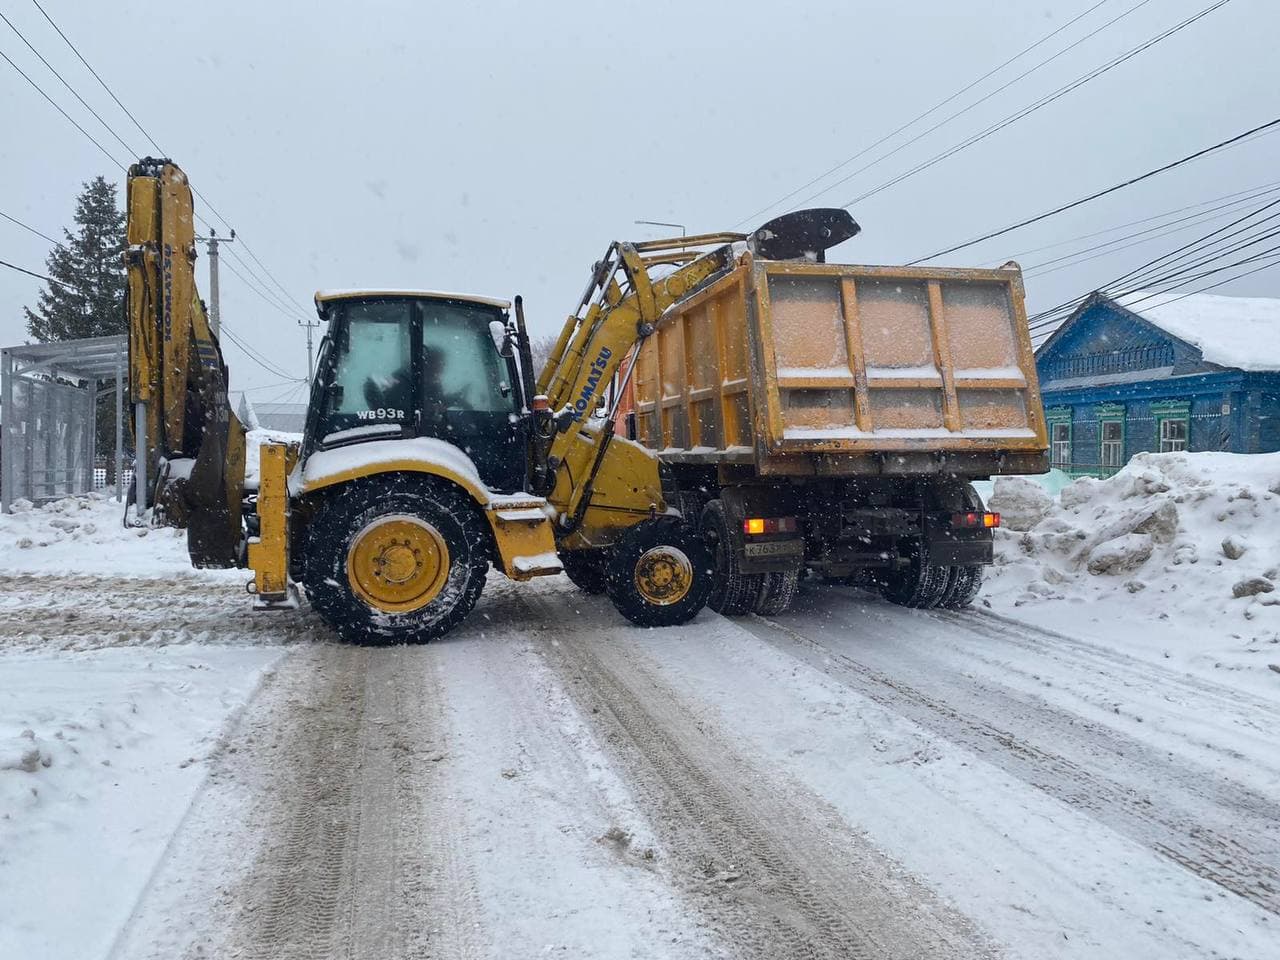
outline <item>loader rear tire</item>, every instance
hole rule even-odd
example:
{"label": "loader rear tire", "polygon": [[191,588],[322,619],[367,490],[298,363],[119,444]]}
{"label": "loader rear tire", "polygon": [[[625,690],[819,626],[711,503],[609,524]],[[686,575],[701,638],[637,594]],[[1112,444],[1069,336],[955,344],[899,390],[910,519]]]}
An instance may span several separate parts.
{"label": "loader rear tire", "polygon": [[483,587],[488,566],[488,531],[469,495],[449,483],[401,474],[350,483],[328,499],[309,524],[304,582],[311,605],[346,641],[379,645],[422,643],[442,636],[463,620],[475,605]]}
{"label": "loader rear tire", "polygon": [[712,586],[713,576],[711,555],[695,526],[677,518],[661,517],[643,521],[627,531],[613,551],[607,578],[607,594],[619,612],[631,622],[647,627],[673,626],[689,621],[704,607]]}
{"label": "loader rear tire", "polygon": [[701,512],[701,532],[712,554],[713,582],[706,606],[725,616],[739,616],[751,612],[760,593],[763,575],[742,573],[722,501],[717,499],[708,503]]}
{"label": "loader rear tire", "polygon": [[607,552],[602,550],[566,551],[560,554],[560,558],[564,573],[573,584],[585,593],[596,595],[604,593],[606,589],[607,574],[610,562]]}
{"label": "loader rear tire", "polygon": [[772,572],[763,575],[762,585],[754,605],[754,612],[762,616],[774,616],[782,613],[790,608],[798,591],[800,571]]}

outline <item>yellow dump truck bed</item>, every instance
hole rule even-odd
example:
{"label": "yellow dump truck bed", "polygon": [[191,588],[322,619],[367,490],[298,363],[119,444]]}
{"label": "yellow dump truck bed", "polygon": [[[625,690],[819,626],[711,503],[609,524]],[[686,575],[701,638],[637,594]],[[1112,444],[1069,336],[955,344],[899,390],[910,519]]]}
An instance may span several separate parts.
{"label": "yellow dump truck bed", "polygon": [[743,252],[730,273],[670,308],[637,352],[633,377],[637,440],[674,462],[750,466],[762,474],[843,474],[940,471],[972,475],[1041,472],[1047,468],[1045,426],[1025,312],[1021,273],[1015,266],[996,270],[867,266],[762,260]]}

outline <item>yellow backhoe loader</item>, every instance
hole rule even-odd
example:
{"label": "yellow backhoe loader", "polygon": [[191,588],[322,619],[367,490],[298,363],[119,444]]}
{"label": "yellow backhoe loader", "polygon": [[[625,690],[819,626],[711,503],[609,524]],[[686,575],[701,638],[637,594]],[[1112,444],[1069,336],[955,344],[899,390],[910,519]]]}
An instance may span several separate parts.
{"label": "yellow backhoe loader", "polygon": [[[316,295],[316,307],[327,328],[319,353],[302,445],[262,444],[257,490],[244,489],[244,430],[228,407],[226,369],[194,286],[193,198],[184,173],[169,160],[144,159],[128,175],[128,299],[131,398],[135,406],[137,515],[187,526],[190,556],[195,566],[252,567],[251,589],[260,608],[293,606],[299,582],[313,607],[345,638],[370,642],[416,642],[439,636],[461,621],[476,603],[490,565],[519,582],[569,569],[606,592],[624,617],[648,627],[684,623],[701,609],[711,587],[710,554],[694,525],[685,522],[657,456],[615,433],[602,403],[625,357],[675,300],[729,267],[732,234],[697,239],[720,244],[701,257],[643,258],[631,244],[611,244],[535,383],[522,305],[485,297],[414,290],[327,291]],[[659,279],[650,270],[659,263],[670,271]]]}

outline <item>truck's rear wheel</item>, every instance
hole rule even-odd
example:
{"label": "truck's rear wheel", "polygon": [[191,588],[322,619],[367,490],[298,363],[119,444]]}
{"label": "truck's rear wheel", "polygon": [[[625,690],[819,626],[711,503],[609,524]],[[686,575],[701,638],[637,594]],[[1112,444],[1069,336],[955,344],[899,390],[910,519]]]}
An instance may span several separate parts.
{"label": "truck's rear wheel", "polygon": [[560,554],[563,571],[570,581],[581,590],[589,594],[600,594],[605,592],[610,558],[604,550],[583,550],[581,551],[565,551]]}
{"label": "truck's rear wheel", "polygon": [[348,641],[379,644],[420,643],[441,636],[464,619],[474,606],[483,587],[487,566],[486,529],[468,495],[448,485],[412,476],[395,475],[349,485],[327,500],[310,523],[304,581],[312,607]]}
{"label": "truck's rear wheel", "polygon": [[724,511],[723,503],[717,499],[709,502],[701,512],[701,532],[712,554],[713,581],[707,603],[712,610],[727,616],[744,615],[752,610],[760,594],[762,578],[761,574],[748,574],[741,571],[737,552],[734,547],[734,539]]}
{"label": "truck's rear wheel", "polygon": [[896,570],[880,572],[877,576],[877,584],[881,593],[887,600],[902,606],[923,609],[931,609],[939,604],[947,590],[951,568],[929,562],[927,545],[921,542],[907,566]]}
{"label": "truck's rear wheel", "polygon": [[791,605],[798,591],[799,570],[782,572],[771,572],[763,575],[761,587],[754,605],[754,611],[761,616],[773,616],[785,612]]}
{"label": "truck's rear wheel", "polygon": [[705,605],[713,580],[710,554],[694,525],[671,518],[656,518],[640,522],[628,530],[614,550],[607,578],[607,594],[623,617],[641,626],[671,626],[687,622]]}
{"label": "truck's rear wheel", "polygon": [[954,566],[949,568],[949,575],[946,589],[942,598],[938,603],[939,607],[950,609],[961,609],[970,606],[980,592],[983,580],[984,569],[980,564],[971,566]]}

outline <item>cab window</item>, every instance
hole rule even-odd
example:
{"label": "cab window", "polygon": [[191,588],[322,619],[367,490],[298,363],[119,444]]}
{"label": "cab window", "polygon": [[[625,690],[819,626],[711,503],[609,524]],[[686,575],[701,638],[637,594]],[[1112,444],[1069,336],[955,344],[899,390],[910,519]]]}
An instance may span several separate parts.
{"label": "cab window", "polygon": [[334,344],[332,387],[325,391],[318,433],[322,443],[384,434],[396,436],[412,424],[414,408],[410,316],[410,301],[363,302],[354,302],[343,305],[345,317],[341,335]]}
{"label": "cab window", "polygon": [[423,301],[422,306],[422,364],[424,412],[428,415],[440,411],[512,412],[514,405],[508,374],[491,338],[488,323],[500,316],[495,309],[482,306]]}

